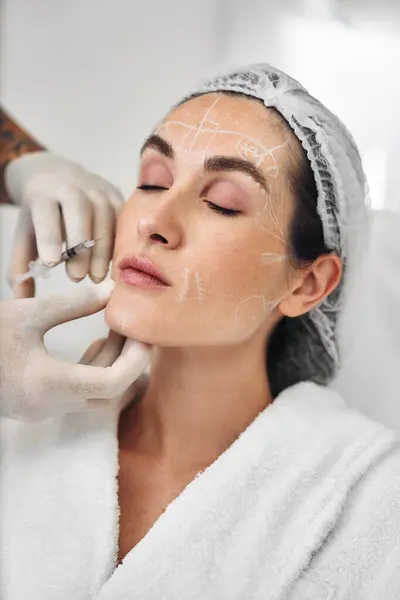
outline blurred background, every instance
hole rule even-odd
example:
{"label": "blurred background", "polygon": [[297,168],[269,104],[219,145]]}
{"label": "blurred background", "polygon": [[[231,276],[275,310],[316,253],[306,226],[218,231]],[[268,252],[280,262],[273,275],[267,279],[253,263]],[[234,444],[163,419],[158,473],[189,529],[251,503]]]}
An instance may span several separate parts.
{"label": "blurred background", "polygon": [[[372,205],[375,210],[372,243],[368,256],[368,278],[352,299],[343,320],[345,347],[343,367],[335,384],[350,403],[400,431],[400,409],[397,372],[400,361],[400,67],[400,0],[146,0],[1,0],[0,45],[1,102],[11,115],[47,148],[74,160],[115,183],[127,197],[135,186],[138,150],[154,124],[200,79],[228,66],[267,61],[291,74],[341,118],[353,134],[360,149],[369,182]],[[76,361],[91,341],[107,333],[101,313],[52,330],[45,339],[51,352]],[[1,297],[11,297],[5,276],[18,209],[6,205],[0,209]],[[38,294],[74,287],[61,270],[55,269],[49,280],[39,281]],[[357,321],[358,336],[352,335]]]}

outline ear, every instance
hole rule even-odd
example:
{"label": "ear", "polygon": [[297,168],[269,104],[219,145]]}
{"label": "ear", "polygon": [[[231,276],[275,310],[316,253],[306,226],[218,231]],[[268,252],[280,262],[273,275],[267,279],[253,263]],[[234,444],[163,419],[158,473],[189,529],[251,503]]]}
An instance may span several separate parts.
{"label": "ear", "polygon": [[311,266],[301,271],[299,276],[296,280],[294,288],[279,305],[279,310],[283,316],[296,317],[306,313],[324,300],[337,286],[340,281],[342,273],[342,263],[340,258],[334,254],[329,254],[321,256],[313,262]]}

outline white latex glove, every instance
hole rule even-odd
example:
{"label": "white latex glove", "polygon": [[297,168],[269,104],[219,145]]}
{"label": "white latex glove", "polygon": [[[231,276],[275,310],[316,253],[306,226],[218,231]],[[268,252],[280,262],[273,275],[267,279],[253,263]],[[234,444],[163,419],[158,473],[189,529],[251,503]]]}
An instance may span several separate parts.
{"label": "white latex glove", "polygon": [[56,295],[43,298],[22,299],[2,301],[0,308],[0,415],[27,422],[36,421],[66,413],[84,410],[96,405],[93,399],[114,399],[122,395],[143,372],[150,361],[151,350],[149,346],[125,338],[112,332],[106,341],[98,341],[90,347],[79,364],[68,363],[49,355],[42,340],[46,331],[59,324],[97,312],[106,306],[115,283],[111,279],[97,285],[84,287],[69,295]]}
{"label": "white latex glove", "polygon": [[28,263],[38,257],[46,262],[54,262],[59,260],[62,250],[62,242],[66,241],[68,248],[87,240],[101,238],[92,250],[74,258],[66,263],[67,275],[74,281],[81,281],[88,273],[94,282],[102,281],[107,273],[112,256],[117,215],[123,201],[123,197],[117,188],[102,178],[87,171],[75,163],[47,152],[37,152],[20,157],[10,162],[5,171],[5,183],[6,189],[13,203],[22,205],[16,232],[13,251],[8,273],[8,279],[16,297],[23,298],[34,296],[34,283],[32,279],[20,285],[15,285],[15,277],[28,271]]}

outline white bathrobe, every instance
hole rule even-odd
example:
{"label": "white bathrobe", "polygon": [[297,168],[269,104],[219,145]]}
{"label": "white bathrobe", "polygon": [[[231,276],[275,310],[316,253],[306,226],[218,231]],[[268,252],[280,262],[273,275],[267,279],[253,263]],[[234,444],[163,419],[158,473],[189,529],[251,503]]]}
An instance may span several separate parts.
{"label": "white bathrobe", "polygon": [[347,406],[334,391],[304,382],[285,391],[252,422],[234,443],[204,471],[200,473],[171,504],[117,569],[118,511],[117,483],[118,457],[117,425],[119,412],[114,406],[32,425],[3,421],[2,426],[2,463],[0,496],[1,600],[400,600],[400,441],[395,433]]}

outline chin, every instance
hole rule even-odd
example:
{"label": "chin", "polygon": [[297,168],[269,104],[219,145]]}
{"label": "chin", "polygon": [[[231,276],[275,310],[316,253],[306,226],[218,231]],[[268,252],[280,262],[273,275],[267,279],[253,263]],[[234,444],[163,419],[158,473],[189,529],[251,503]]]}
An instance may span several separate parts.
{"label": "chin", "polygon": [[121,309],[110,301],[106,307],[104,313],[104,319],[108,327],[112,330],[124,336],[129,339],[133,339],[140,342],[148,343],[153,345],[154,341],[151,337],[149,327],[144,325],[137,313],[133,316],[132,311],[125,309]]}
{"label": "chin", "polygon": [[163,311],[154,303],[147,301],[140,300],[133,303],[127,302],[125,298],[113,293],[113,294],[104,311],[104,318],[107,325],[110,329],[130,339],[152,345],[160,346],[164,345],[169,346],[175,346],[180,344],[176,338],[180,331],[177,331],[176,325],[170,327],[163,317]]}
{"label": "chin", "polygon": [[239,331],[234,331],[233,323],[224,321],[223,317],[217,313],[211,315],[207,312],[208,319],[205,314],[196,312],[197,307],[195,303],[177,306],[176,299],[162,299],[145,294],[127,294],[124,289],[116,288],[113,293],[105,309],[104,314],[105,321],[110,329],[128,338],[155,346],[168,347],[207,347],[233,345],[244,342],[254,334],[259,324],[247,323]]}

